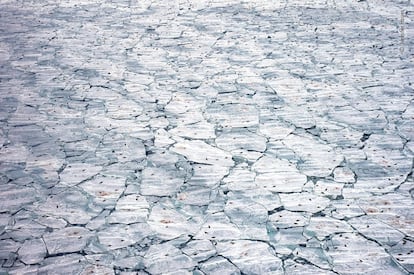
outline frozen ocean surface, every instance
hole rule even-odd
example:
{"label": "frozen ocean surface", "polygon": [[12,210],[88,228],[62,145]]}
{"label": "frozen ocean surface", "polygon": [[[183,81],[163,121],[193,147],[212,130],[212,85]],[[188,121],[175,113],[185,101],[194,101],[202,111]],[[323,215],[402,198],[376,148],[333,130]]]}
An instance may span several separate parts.
{"label": "frozen ocean surface", "polygon": [[266,274],[301,275],[340,274],[389,275],[414,273],[414,191],[413,168],[414,146],[414,5],[408,0],[255,0],[248,1],[222,0],[0,0],[0,274]]}

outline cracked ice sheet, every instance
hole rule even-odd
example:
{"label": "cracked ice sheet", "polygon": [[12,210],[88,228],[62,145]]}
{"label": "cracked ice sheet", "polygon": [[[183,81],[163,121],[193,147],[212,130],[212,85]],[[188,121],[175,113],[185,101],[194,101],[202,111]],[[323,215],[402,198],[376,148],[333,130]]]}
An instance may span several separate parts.
{"label": "cracked ice sheet", "polygon": [[171,150],[176,153],[183,155],[189,160],[198,163],[204,164],[208,164],[222,166],[232,166],[234,163],[232,159],[232,155],[229,153],[216,147],[210,145],[202,141],[192,140],[194,141],[188,141],[184,140],[174,144]]}
{"label": "cracked ice sheet", "polygon": [[6,1],[1,1],[0,34],[0,197],[0,273],[21,274],[53,273],[142,274],[407,274],[413,271],[413,178],[413,99],[412,52],[413,10],[407,1],[298,1],[204,1],[68,1]]}
{"label": "cracked ice sheet", "polygon": [[262,242],[243,240],[237,240],[229,243],[219,242],[217,245],[217,252],[222,255],[231,260],[234,265],[239,268],[241,272],[249,274],[283,274],[282,262],[275,254],[271,247],[267,244]]}
{"label": "cracked ice sheet", "polygon": [[[327,253],[333,260],[334,271],[338,272],[341,274],[376,274],[380,273],[395,274],[404,274],[402,270],[398,269],[398,267],[392,264],[391,256],[381,247],[378,244],[371,242],[356,234],[348,233],[337,235],[327,242],[329,249]],[[345,253],[348,257],[343,257]],[[369,250],[369,254],[365,252]]]}
{"label": "cracked ice sheet", "polygon": [[321,177],[325,177],[331,174],[332,170],[342,162],[343,156],[335,152],[334,148],[328,145],[318,141],[318,140],[309,136],[310,135],[300,136],[291,134],[283,140],[285,146],[293,150],[303,161],[297,164],[300,171],[309,176]]}

